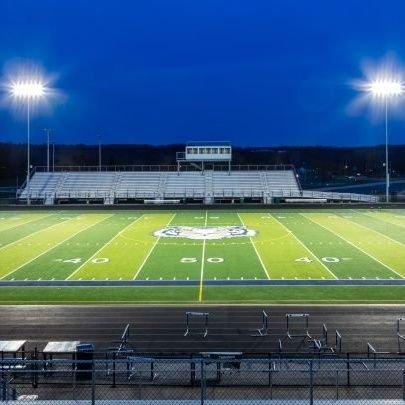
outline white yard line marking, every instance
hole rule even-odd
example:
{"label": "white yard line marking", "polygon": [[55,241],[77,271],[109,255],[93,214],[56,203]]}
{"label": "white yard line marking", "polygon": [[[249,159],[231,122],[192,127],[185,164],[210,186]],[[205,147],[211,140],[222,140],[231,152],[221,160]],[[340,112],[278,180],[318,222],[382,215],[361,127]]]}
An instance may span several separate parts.
{"label": "white yard line marking", "polygon": [[283,224],[273,216],[273,219],[277,222],[289,233],[297,240],[297,242],[303,246],[321,265],[322,266],[336,279],[338,279],[338,277],[321,261],[301,240]]}
{"label": "white yard line marking", "polygon": [[59,242],[45,251],[19,266],[0,278],[0,280],[3,279],[13,273],[37,259],[43,255],[54,249],[67,241],[71,239],[80,233],[105,220],[107,218],[105,218],[82,229],[69,236],[60,242]]}
{"label": "white yard line marking", "polygon": [[[52,213],[49,213],[51,214],[43,214],[39,216],[36,216],[32,217],[30,216],[23,219],[25,220],[19,223],[4,224],[7,225],[13,225],[8,227],[8,226],[4,228],[0,227],[0,231],[3,232],[7,231],[12,230],[17,227],[27,225],[33,222],[50,217],[51,216],[56,214]],[[12,221],[9,218],[8,221]]]}
{"label": "white yard line marking", "polygon": [[[205,257],[206,243],[206,239],[203,240],[202,251],[201,267],[200,274],[199,294],[199,302],[203,301],[202,300],[203,294],[203,288],[204,268]],[[208,215],[208,213],[206,209],[205,215],[205,219],[204,226],[207,227]]]}
{"label": "white yard line marking", "polygon": [[47,231],[48,230],[67,221],[69,221],[78,217],[81,214],[79,214],[75,216],[66,220],[61,220],[61,221],[47,227],[34,232],[27,235],[15,241],[9,243],[1,247],[0,246],[0,250],[4,249],[13,245],[19,243],[25,239],[26,239],[41,232]]}
{"label": "white yard line marking", "polygon": [[[136,280],[150,256],[159,242],[161,238],[162,237],[158,237],[156,241],[154,243],[152,247],[148,253],[144,260],[138,269],[133,278],[133,280]],[[172,222],[176,215],[177,214],[173,214],[173,215],[168,222],[166,226],[169,226],[171,222]]]}
{"label": "white yard line marking", "polygon": [[[361,214],[377,220],[379,220],[383,222],[388,225],[395,225],[404,228],[405,226],[405,224],[398,222],[397,222],[393,219],[389,220],[388,218],[384,218],[384,216],[376,215],[372,215],[380,212],[372,213],[374,212],[364,212],[352,209],[354,211],[359,214]],[[405,219],[404,215],[403,218]]]}
{"label": "white yard line marking", "polygon": [[311,218],[306,216],[306,214],[300,214],[302,215],[312,222],[318,225],[328,231],[332,233],[344,241],[372,259],[386,268],[397,275],[402,278],[405,278],[404,276],[397,272],[389,266],[382,262],[372,255],[368,253],[359,247],[328,227],[321,224]]}
{"label": "white yard line marking", "polygon": [[64,280],[68,280],[76,274],[77,274],[79,270],[91,260],[102,250],[108,245],[111,243],[136,222],[144,216],[142,214],[141,216],[137,218],[125,227],[119,232],[110,239],[107,243],[103,244],[101,248],[99,249],[82,264],[73,272]]}
{"label": "white yard line marking", "polygon": [[374,229],[358,223],[347,218],[343,217],[340,217],[359,227],[366,229],[367,231],[371,231],[393,242],[402,246],[405,246],[405,244],[386,235]]}
{"label": "white yard line marking", "polygon": [[[252,246],[262,267],[268,279],[270,279],[270,276],[268,271],[258,251],[252,238],[251,236],[249,239]],[[237,213],[237,215],[242,225],[245,227],[245,225],[239,213]]]}

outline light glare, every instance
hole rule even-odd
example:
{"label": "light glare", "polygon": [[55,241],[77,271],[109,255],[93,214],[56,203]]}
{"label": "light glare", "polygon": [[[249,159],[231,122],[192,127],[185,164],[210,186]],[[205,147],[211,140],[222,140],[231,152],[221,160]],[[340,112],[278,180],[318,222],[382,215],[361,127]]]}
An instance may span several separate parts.
{"label": "light glare", "polygon": [[14,97],[23,98],[39,98],[43,96],[45,92],[45,88],[43,84],[39,82],[20,82],[16,83],[13,83],[11,87],[11,92]]}
{"label": "light glare", "polygon": [[402,83],[398,81],[388,80],[375,80],[370,83],[370,91],[374,97],[384,97],[397,96],[402,94],[404,90]]}

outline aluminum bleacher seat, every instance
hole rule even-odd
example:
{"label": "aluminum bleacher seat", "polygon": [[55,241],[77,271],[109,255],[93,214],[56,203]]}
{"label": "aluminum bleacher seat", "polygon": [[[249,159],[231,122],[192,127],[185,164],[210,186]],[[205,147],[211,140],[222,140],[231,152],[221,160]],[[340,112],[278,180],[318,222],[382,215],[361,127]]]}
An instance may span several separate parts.
{"label": "aluminum bleacher seat", "polygon": [[160,187],[162,178],[164,176],[164,172],[151,172],[121,172],[115,190],[115,194],[116,198],[152,198],[160,196],[161,191]]}
{"label": "aluminum bleacher seat", "polygon": [[[54,196],[58,185],[63,174],[59,172],[36,172],[30,180],[29,194],[31,199],[45,200],[49,197]],[[26,186],[19,195],[19,199],[26,199],[28,194],[28,190]]]}
{"label": "aluminum bleacher seat", "polygon": [[213,195],[216,197],[224,196],[225,197],[259,197],[266,191],[260,176],[260,172],[256,171],[237,171],[233,172],[212,172],[212,183]]}
{"label": "aluminum bleacher seat", "polygon": [[205,191],[205,176],[200,172],[168,172],[166,176],[164,191],[166,196],[177,197],[187,197],[194,198],[192,197],[200,198],[204,197]]}

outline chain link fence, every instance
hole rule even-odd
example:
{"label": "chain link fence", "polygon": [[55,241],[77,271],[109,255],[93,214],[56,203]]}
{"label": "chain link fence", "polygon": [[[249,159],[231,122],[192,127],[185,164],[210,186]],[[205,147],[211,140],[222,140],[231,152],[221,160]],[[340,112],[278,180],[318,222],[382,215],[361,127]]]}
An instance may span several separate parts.
{"label": "chain link fence", "polygon": [[136,356],[121,358],[107,356],[103,359],[84,360],[66,359],[26,360],[14,358],[1,360],[0,401],[16,403],[34,400],[36,404],[59,404],[63,405],[78,404],[177,404],[181,405],[196,404],[276,404],[280,403],[299,404],[359,403],[403,404],[405,400],[405,358],[357,359],[320,358],[316,359],[271,358],[246,359],[228,355],[190,358],[155,358]]}

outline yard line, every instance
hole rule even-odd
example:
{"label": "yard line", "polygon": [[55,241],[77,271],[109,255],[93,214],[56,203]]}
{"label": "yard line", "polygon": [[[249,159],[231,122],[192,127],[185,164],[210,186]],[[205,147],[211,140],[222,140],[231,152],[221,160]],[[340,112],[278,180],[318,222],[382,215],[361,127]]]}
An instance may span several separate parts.
{"label": "yard line", "polygon": [[[106,218],[98,222],[91,224],[88,226],[76,232],[63,240],[63,241],[59,242],[53,246],[38,255],[26,262],[19,266],[0,278],[0,280],[5,278],[7,277],[18,270],[32,262],[40,257],[45,254],[57,247],[76,236],[77,235],[82,232],[101,222],[106,219]],[[48,229],[50,228],[45,228]]]}
{"label": "yard line", "polygon": [[137,218],[128,225],[125,227],[112,238],[99,249],[76,269],[73,273],[68,276],[65,280],[69,280],[72,277],[86,264],[91,260],[102,250],[108,245],[115,239],[119,237],[124,231],[135,223],[142,218],[145,214],[144,214]]}
{"label": "yard line", "polygon": [[[0,227],[0,231],[2,232],[14,229],[15,228],[20,226],[27,225],[32,222],[38,221],[42,219],[44,219],[53,215],[56,215],[53,213],[48,213],[50,214],[35,215],[37,216],[23,218],[22,222],[15,221],[18,223],[12,223],[6,224],[2,223],[7,226],[6,227]],[[13,215],[9,216],[12,217],[12,216]],[[11,225],[9,226],[6,225]]]}
{"label": "yard line", "polygon": [[[203,239],[202,252],[201,268],[200,272],[200,276],[199,295],[199,302],[203,301],[202,300],[203,292],[203,287],[204,267],[205,257],[206,243],[206,239]],[[208,217],[208,212],[206,209],[205,214],[205,218],[204,227],[207,227]]]}
{"label": "yard line", "polygon": [[[270,276],[266,267],[259,253],[258,252],[253,240],[251,236],[249,239],[255,252],[262,267],[268,279],[270,279]],[[239,213],[237,213],[237,215],[240,221],[245,228],[245,225]]]}
{"label": "yard line", "polygon": [[402,246],[405,246],[405,244],[386,235],[372,228],[362,225],[343,216],[341,217],[353,224],[372,232],[376,233],[387,239],[392,241],[393,242]]}
{"label": "yard line", "polygon": [[39,230],[29,234],[15,241],[9,243],[1,247],[0,246],[0,250],[7,248],[15,244],[20,242],[25,239],[37,234],[43,231],[46,231],[66,221],[77,218],[77,217],[82,214],[79,214],[73,217],[56,223],[50,226]]}
{"label": "yard line", "polygon": [[328,231],[332,233],[344,241],[360,251],[364,254],[368,256],[372,259],[386,268],[397,275],[402,278],[405,278],[404,276],[397,272],[389,266],[378,259],[372,255],[368,253],[358,246],[348,240],[336,232],[329,228],[321,224],[309,217],[308,217],[304,214],[299,214],[301,215],[308,219],[312,222],[318,225]]}
{"label": "yard line", "polygon": [[372,213],[362,212],[357,212],[361,214],[369,217],[375,219],[382,221],[386,224],[391,225],[395,225],[404,228],[405,226],[405,224],[399,223],[394,221],[390,221],[387,219],[386,218],[377,216],[373,216]]}
{"label": "yard line", "polygon": [[276,221],[288,232],[296,239],[298,243],[299,243],[313,256],[335,279],[338,279],[338,277],[321,261],[305,244],[292,232],[281,222],[278,220],[271,214],[272,218]]}
{"label": "yard line", "polygon": [[[150,256],[154,250],[156,246],[160,240],[161,237],[158,237],[142,263],[135,274],[133,278],[134,281],[138,276],[146,263]],[[176,212],[170,219],[167,224],[166,226],[169,226],[171,222],[172,222],[176,215]]]}

